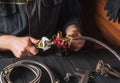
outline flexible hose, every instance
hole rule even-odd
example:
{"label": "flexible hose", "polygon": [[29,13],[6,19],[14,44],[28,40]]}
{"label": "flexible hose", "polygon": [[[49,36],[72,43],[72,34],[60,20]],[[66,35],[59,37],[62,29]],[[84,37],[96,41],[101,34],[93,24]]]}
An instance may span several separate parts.
{"label": "flexible hose", "polygon": [[78,36],[76,37],[70,38],[74,40],[79,39],[85,39],[96,43],[102,46],[112,53],[114,56],[115,54],[115,56],[120,62],[120,55],[114,50],[108,46],[104,43],[94,38],[86,36]]}
{"label": "flexible hose", "polygon": [[41,63],[31,60],[21,60],[13,64],[11,64],[9,65],[4,68],[0,75],[0,83],[13,83],[10,79],[10,75],[14,68],[18,67],[22,67],[26,68],[30,70],[35,74],[35,78],[31,81],[28,83],[40,83],[41,75],[42,77],[42,72],[40,68],[38,66],[42,67],[45,71],[46,69],[46,71],[48,74],[50,78],[51,82],[49,83],[59,83],[59,80],[56,80],[51,70],[45,65]]}

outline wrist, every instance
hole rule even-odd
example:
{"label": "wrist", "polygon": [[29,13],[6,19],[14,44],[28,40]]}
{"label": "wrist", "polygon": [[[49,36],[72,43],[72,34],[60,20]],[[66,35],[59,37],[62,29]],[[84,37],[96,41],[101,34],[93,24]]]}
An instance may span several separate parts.
{"label": "wrist", "polygon": [[12,41],[13,37],[14,37],[16,36],[8,35],[1,35],[0,38],[0,50],[10,50],[12,46]]}

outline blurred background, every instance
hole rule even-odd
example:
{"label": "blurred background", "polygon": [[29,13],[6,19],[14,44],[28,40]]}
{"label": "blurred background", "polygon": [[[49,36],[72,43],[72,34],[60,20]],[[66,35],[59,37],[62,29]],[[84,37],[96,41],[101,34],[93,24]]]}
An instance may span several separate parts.
{"label": "blurred background", "polygon": [[[83,33],[84,35],[92,37],[97,39],[105,43],[111,47],[114,48],[116,48],[120,46],[120,23],[119,25],[118,21],[114,22],[111,20],[112,21],[107,20],[110,18],[107,16],[106,15],[107,11],[105,10],[104,9],[105,3],[106,5],[107,0],[80,0],[80,1],[82,12],[81,17],[82,17],[81,21],[82,19]],[[91,49],[94,48],[92,49],[97,49],[102,48],[102,47],[91,42],[87,42],[86,46],[84,46]]]}

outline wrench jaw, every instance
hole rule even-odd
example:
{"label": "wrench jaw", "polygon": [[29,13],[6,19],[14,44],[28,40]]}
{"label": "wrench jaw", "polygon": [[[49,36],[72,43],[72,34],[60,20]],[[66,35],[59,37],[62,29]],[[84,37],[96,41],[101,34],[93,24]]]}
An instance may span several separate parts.
{"label": "wrench jaw", "polygon": [[49,50],[51,48],[53,48],[53,52],[54,51],[56,55],[60,56],[64,56],[68,55],[68,41],[70,41],[70,38],[66,37],[64,37],[62,36],[62,32],[59,31],[56,36],[55,34],[52,38],[53,39],[49,39],[46,37],[42,37],[40,41],[36,44],[35,45],[36,48],[41,49],[44,51]]}
{"label": "wrench jaw", "polygon": [[45,51],[51,48],[51,45],[50,40],[46,37],[42,37],[40,41],[36,44],[34,46],[38,49],[43,49],[41,50]]}
{"label": "wrench jaw", "polygon": [[109,64],[104,64],[102,60],[99,60],[96,66],[95,72],[96,71],[98,73],[99,73],[104,76],[107,77],[111,76],[110,75],[115,77],[120,78],[120,72],[119,72],[111,67]]}
{"label": "wrench jaw", "polygon": [[99,60],[96,67],[95,71],[98,73],[99,73],[104,76],[107,77],[109,76],[107,72],[106,71],[109,66],[109,65],[104,64],[102,60]]}

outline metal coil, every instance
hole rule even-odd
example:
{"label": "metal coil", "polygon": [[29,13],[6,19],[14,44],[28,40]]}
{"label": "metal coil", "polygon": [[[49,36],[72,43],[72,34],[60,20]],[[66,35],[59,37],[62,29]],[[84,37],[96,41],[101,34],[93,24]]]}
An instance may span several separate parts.
{"label": "metal coil", "polygon": [[28,83],[40,83],[40,80],[42,75],[42,71],[41,70],[38,66],[42,67],[45,71],[46,69],[46,71],[48,74],[50,78],[51,82],[49,83],[59,83],[58,80],[56,80],[51,70],[45,65],[41,63],[31,60],[21,60],[17,62],[9,65],[4,68],[0,75],[0,83],[13,83],[10,78],[10,75],[14,68],[19,67],[23,67],[28,69],[34,73],[35,74],[35,78],[31,81]]}

